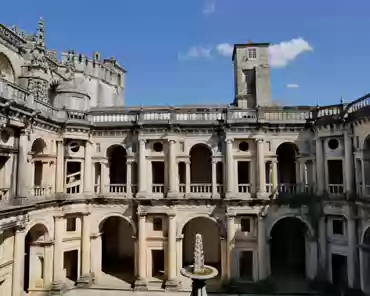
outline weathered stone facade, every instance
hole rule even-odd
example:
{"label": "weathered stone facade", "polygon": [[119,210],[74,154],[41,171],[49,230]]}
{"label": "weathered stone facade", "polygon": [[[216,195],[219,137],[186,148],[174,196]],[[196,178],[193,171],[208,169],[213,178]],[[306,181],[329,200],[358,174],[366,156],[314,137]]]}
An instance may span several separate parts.
{"label": "weathered stone facade", "polygon": [[205,263],[218,269],[220,275],[211,281],[211,288],[216,290],[230,283],[259,282],[277,274],[292,272],[306,278],[346,283],[351,287],[369,291],[370,259],[370,212],[367,205],[370,195],[369,160],[370,150],[368,113],[369,96],[344,104],[320,107],[313,106],[277,107],[272,105],[269,87],[268,44],[237,44],[233,56],[235,68],[235,99],[233,104],[226,106],[163,107],[159,108],[123,107],[123,98],[125,71],[114,58],[103,60],[95,52],[92,59],[69,51],[59,59],[57,53],[46,48],[44,26],[41,19],[36,35],[28,35],[0,24],[0,295],[46,295],[84,286],[124,289],[161,289],[174,290],[189,289],[189,281],[180,275],[180,269],[192,261],[194,233],[203,235]]}

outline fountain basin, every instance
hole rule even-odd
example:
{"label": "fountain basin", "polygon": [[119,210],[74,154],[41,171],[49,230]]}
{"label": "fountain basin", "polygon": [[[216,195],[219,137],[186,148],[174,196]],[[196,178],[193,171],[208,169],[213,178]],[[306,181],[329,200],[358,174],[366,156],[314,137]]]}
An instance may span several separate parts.
{"label": "fountain basin", "polygon": [[218,270],[212,266],[204,265],[201,272],[194,273],[193,269],[194,267],[194,265],[190,265],[181,269],[180,272],[183,276],[196,280],[207,280],[216,277],[218,274]]}

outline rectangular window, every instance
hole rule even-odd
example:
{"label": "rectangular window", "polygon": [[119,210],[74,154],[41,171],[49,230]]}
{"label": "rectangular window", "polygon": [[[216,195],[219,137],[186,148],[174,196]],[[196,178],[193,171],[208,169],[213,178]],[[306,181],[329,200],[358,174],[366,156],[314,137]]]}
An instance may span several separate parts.
{"label": "rectangular window", "polygon": [[248,218],[242,218],[241,221],[241,231],[244,232],[250,232],[251,228],[251,226],[250,219]]}
{"label": "rectangular window", "polygon": [[185,146],[184,142],[179,142],[180,148],[180,152],[184,152],[185,150]]}
{"label": "rectangular window", "polygon": [[344,235],[344,224],[343,220],[339,219],[334,219],[332,222],[332,231],[333,235]]}
{"label": "rectangular window", "polygon": [[100,143],[96,143],[96,152],[101,152],[101,148]]}
{"label": "rectangular window", "polygon": [[67,218],[66,222],[67,224],[66,226],[67,232],[72,232],[76,231],[76,218],[74,217],[69,217],[71,218]]}
{"label": "rectangular window", "polygon": [[153,219],[153,230],[156,231],[161,231],[162,229],[162,218],[159,218],[157,217]]}
{"label": "rectangular window", "polygon": [[256,59],[257,57],[257,52],[256,48],[249,48],[248,51],[248,59]]}

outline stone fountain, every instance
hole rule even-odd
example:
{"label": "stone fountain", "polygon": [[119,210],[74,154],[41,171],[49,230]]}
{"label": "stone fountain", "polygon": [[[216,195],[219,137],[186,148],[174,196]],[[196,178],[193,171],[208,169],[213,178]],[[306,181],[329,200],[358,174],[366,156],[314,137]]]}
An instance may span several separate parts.
{"label": "stone fountain", "polygon": [[205,281],[214,277],[217,276],[218,272],[216,268],[204,264],[204,258],[202,237],[201,234],[195,234],[194,258],[194,264],[183,268],[180,271],[182,275],[191,279],[192,279],[192,291],[191,296],[207,296],[206,287]]}

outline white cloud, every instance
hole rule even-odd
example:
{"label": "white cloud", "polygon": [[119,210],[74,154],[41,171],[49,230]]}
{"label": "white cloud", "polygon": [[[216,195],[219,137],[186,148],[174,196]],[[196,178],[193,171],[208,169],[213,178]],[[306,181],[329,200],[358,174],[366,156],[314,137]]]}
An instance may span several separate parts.
{"label": "white cloud", "polygon": [[217,53],[223,56],[231,56],[233,52],[233,45],[232,45],[228,43],[221,43],[216,46],[216,49]]}
{"label": "white cloud", "polygon": [[203,9],[202,11],[204,15],[209,15],[215,13],[216,9],[216,6],[214,0],[206,0],[206,2],[204,4]]}
{"label": "white cloud", "polygon": [[194,46],[190,48],[184,53],[180,53],[179,55],[179,59],[181,60],[198,59],[202,58],[206,58],[208,59],[212,57],[212,48],[208,47],[200,46]]}
{"label": "white cloud", "polygon": [[289,83],[291,84],[287,84],[286,87],[289,88],[298,88],[301,86],[299,84]]}
{"label": "white cloud", "polygon": [[284,41],[278,44],[271,45],[269,49],[270,61],[270,66],[276,68],[283,68],[287,66],[289,62],[290,62],[297,58],[301,54],[305,52],[310,52],[314,50],[309,43],[302,38],[297,38],[289,41]]}

